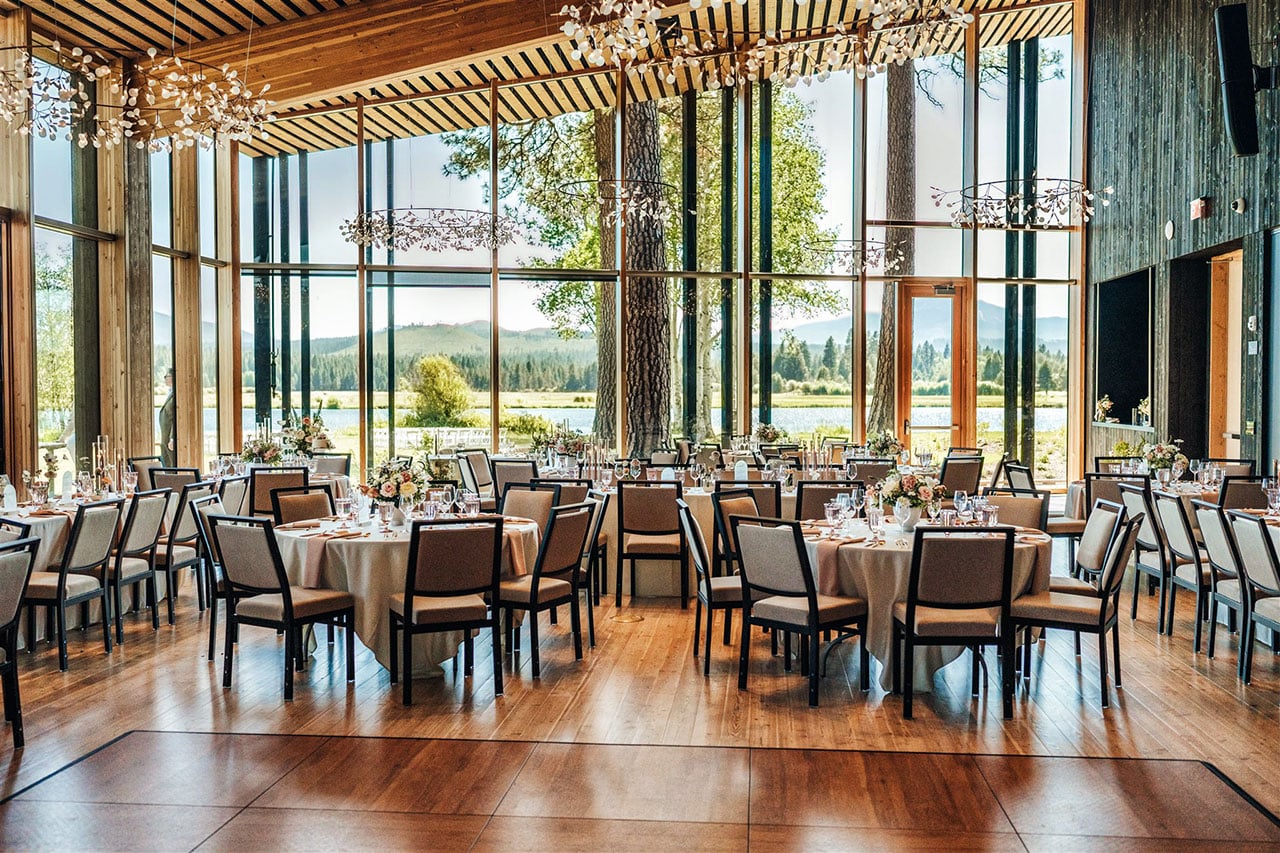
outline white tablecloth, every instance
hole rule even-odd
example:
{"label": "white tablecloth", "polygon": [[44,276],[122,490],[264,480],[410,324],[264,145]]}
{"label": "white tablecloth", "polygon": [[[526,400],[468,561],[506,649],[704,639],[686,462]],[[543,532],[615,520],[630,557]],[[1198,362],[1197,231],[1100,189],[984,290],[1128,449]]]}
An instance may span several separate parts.
{"label": "white tablecloth", "polygon": [[[379,525],[374,523],[358,529],[370,533],[367,537],[326,540],[320,562],[319,586],[352,592],[355,597],[356,633],[383,667],[389,667],[390,649],[388,597],[404,591],[409,549],[408,526],[392,528],[391,533],[382,533]],[[539,540],[537,524],[506,522],[504,526],[504,573],[518,574],[532,570],[536,562]],[[414,676],[441,674],[439,664],[455,655],[464,637],[463,631],[418,635],[414,648]],[[338,529],[338,523],[328,522],[319,528],[277,530],[277,540],[290,583],[303,585],[310,534]],[[524,566],[512,566],[508,550],[519,547]]]}
{"label": "white tablecloth", "polygon": [[[903,534],[893,525],[886,525],[885,544],[871,548],[862,543],[840,545],[835,566],[834,589],[838,594],[866,599],[868,603],[867,634],[868,651],[882,664],[880,683],[884,689],[889,690],[892,682],[891,659],[893,628],[893,604],[906,600],[910,574],[913,534]],[[1053,541],[1047,536],[1020,534],[1015,544],[1013,587],[1015,597],[1025,592],[1038,592],[1048,589]],[[920,646],[915,656],[914,684],[917,691],[931,691],[934,672],[959,657],[964,648],[951,646]],[[807,539],[811,562],[819,574],[819,589],[832,589],[832,579],[822,576],[825,567],[819,565],[817,540]],[[852,537],[868,535],[865,524],[858,522],[852,530]]]}

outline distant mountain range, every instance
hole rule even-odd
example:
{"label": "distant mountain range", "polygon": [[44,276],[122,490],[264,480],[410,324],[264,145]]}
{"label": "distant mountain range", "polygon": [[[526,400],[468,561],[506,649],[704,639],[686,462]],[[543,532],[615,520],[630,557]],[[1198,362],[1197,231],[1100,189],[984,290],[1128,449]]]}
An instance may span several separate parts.
{"label": "distant mountain range", "polygon": [[[951,302],[941,299],[927,299],[918,304],[914,319],[917,338],[938,342],[948,340],[951,336],[952,323]],[[797,338],[811,346],[822,347],[830,336],[841,346],[847,338],[852,320],[852,314],[845,314],[835,318],[798,325],[789,329]],[[979,346],[1003,347],[1004,310],[1001,306],[979,300],[978,307]],[[1068,322],[1066,317],[1040,317],[1037,323],[1037,340],[1051,351],[1065,350]],[[877,328],[880,322],[879,311],[867,314],[868,327]]]}

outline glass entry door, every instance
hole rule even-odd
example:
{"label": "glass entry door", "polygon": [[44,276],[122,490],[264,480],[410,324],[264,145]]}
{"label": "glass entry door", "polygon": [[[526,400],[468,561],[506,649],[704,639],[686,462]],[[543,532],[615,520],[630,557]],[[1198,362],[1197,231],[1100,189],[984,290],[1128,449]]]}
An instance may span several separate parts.
{"label": "glass entry door", "polygon": [[929,450],[940,456],[951,446],[973,446],[975,438],[974,349],[972,291],[962,282],[943,284],[903,283],[899,285],[898,387],[897,402],[898,418],[914,452]]}

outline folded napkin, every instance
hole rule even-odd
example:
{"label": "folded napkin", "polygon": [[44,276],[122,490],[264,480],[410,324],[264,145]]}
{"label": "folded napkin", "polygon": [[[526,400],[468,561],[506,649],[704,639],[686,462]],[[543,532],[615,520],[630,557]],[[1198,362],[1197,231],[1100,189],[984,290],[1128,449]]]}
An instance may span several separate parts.
{"label": "folded napkin", "polygon": [[39,509],[33,511],[28,514],[28,517],[64,517],[68,515],[68,511],[53,509]]}
{"label": "folded napkin", "polygon": [[1266,516],[1269,510],[1255,508],[1244,508],[1236,510],[1236,511],[1258,516]]}
{"label": "folded napkin", "polygon": [[816,542],[818,592],[824,595],[833,596],[840,595],[838,571],[838,552],[840,547],[845,544],[851,544],[863,541],[866,537],[850,537],[842,539],[821,539]]}
{"label": "folded napkin", "polygon": [[338,530],[321,534],[308,538],[302,574],[302,586],[310,588],[316,588],[321,586],[321,565],[327,543],[332,540],[364,537],[368,533],[352,530]]}
{"label": "folded napkin", "polygon": [[278,525],[275,529],[286,530],[317,528],[321,526],[321,520],[317,519],[309,519]]}
{"label": "folded napkin", "polygon": [[523,517],[511,516],[503,516],[503,520],[505,523],[520,524],[530,524],[535,523],[533,519]]}

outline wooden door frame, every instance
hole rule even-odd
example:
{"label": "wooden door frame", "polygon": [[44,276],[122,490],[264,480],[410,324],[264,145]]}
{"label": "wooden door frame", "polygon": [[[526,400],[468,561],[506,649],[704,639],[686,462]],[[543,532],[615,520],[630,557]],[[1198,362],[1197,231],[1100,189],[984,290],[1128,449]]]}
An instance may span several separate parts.
{"label": "wooden door frame", "polygon": [[[915,297],[952,300],[951,385],[952,426],[951,441],[952,446],[974,446],[977,438],[976,417],[976,368],[977,348],[976,325],[976,288],[968,279],[958,278],[948,284],[903,280],[897,283],[897,355],[896,424],[909,421],[912,404],[912,332],[914,321],[912,302]],[[939,288],[952,287],[955,291],[949,294],[939,293]],[[909,443],[908,431],[904,430],[903,441]]]}

